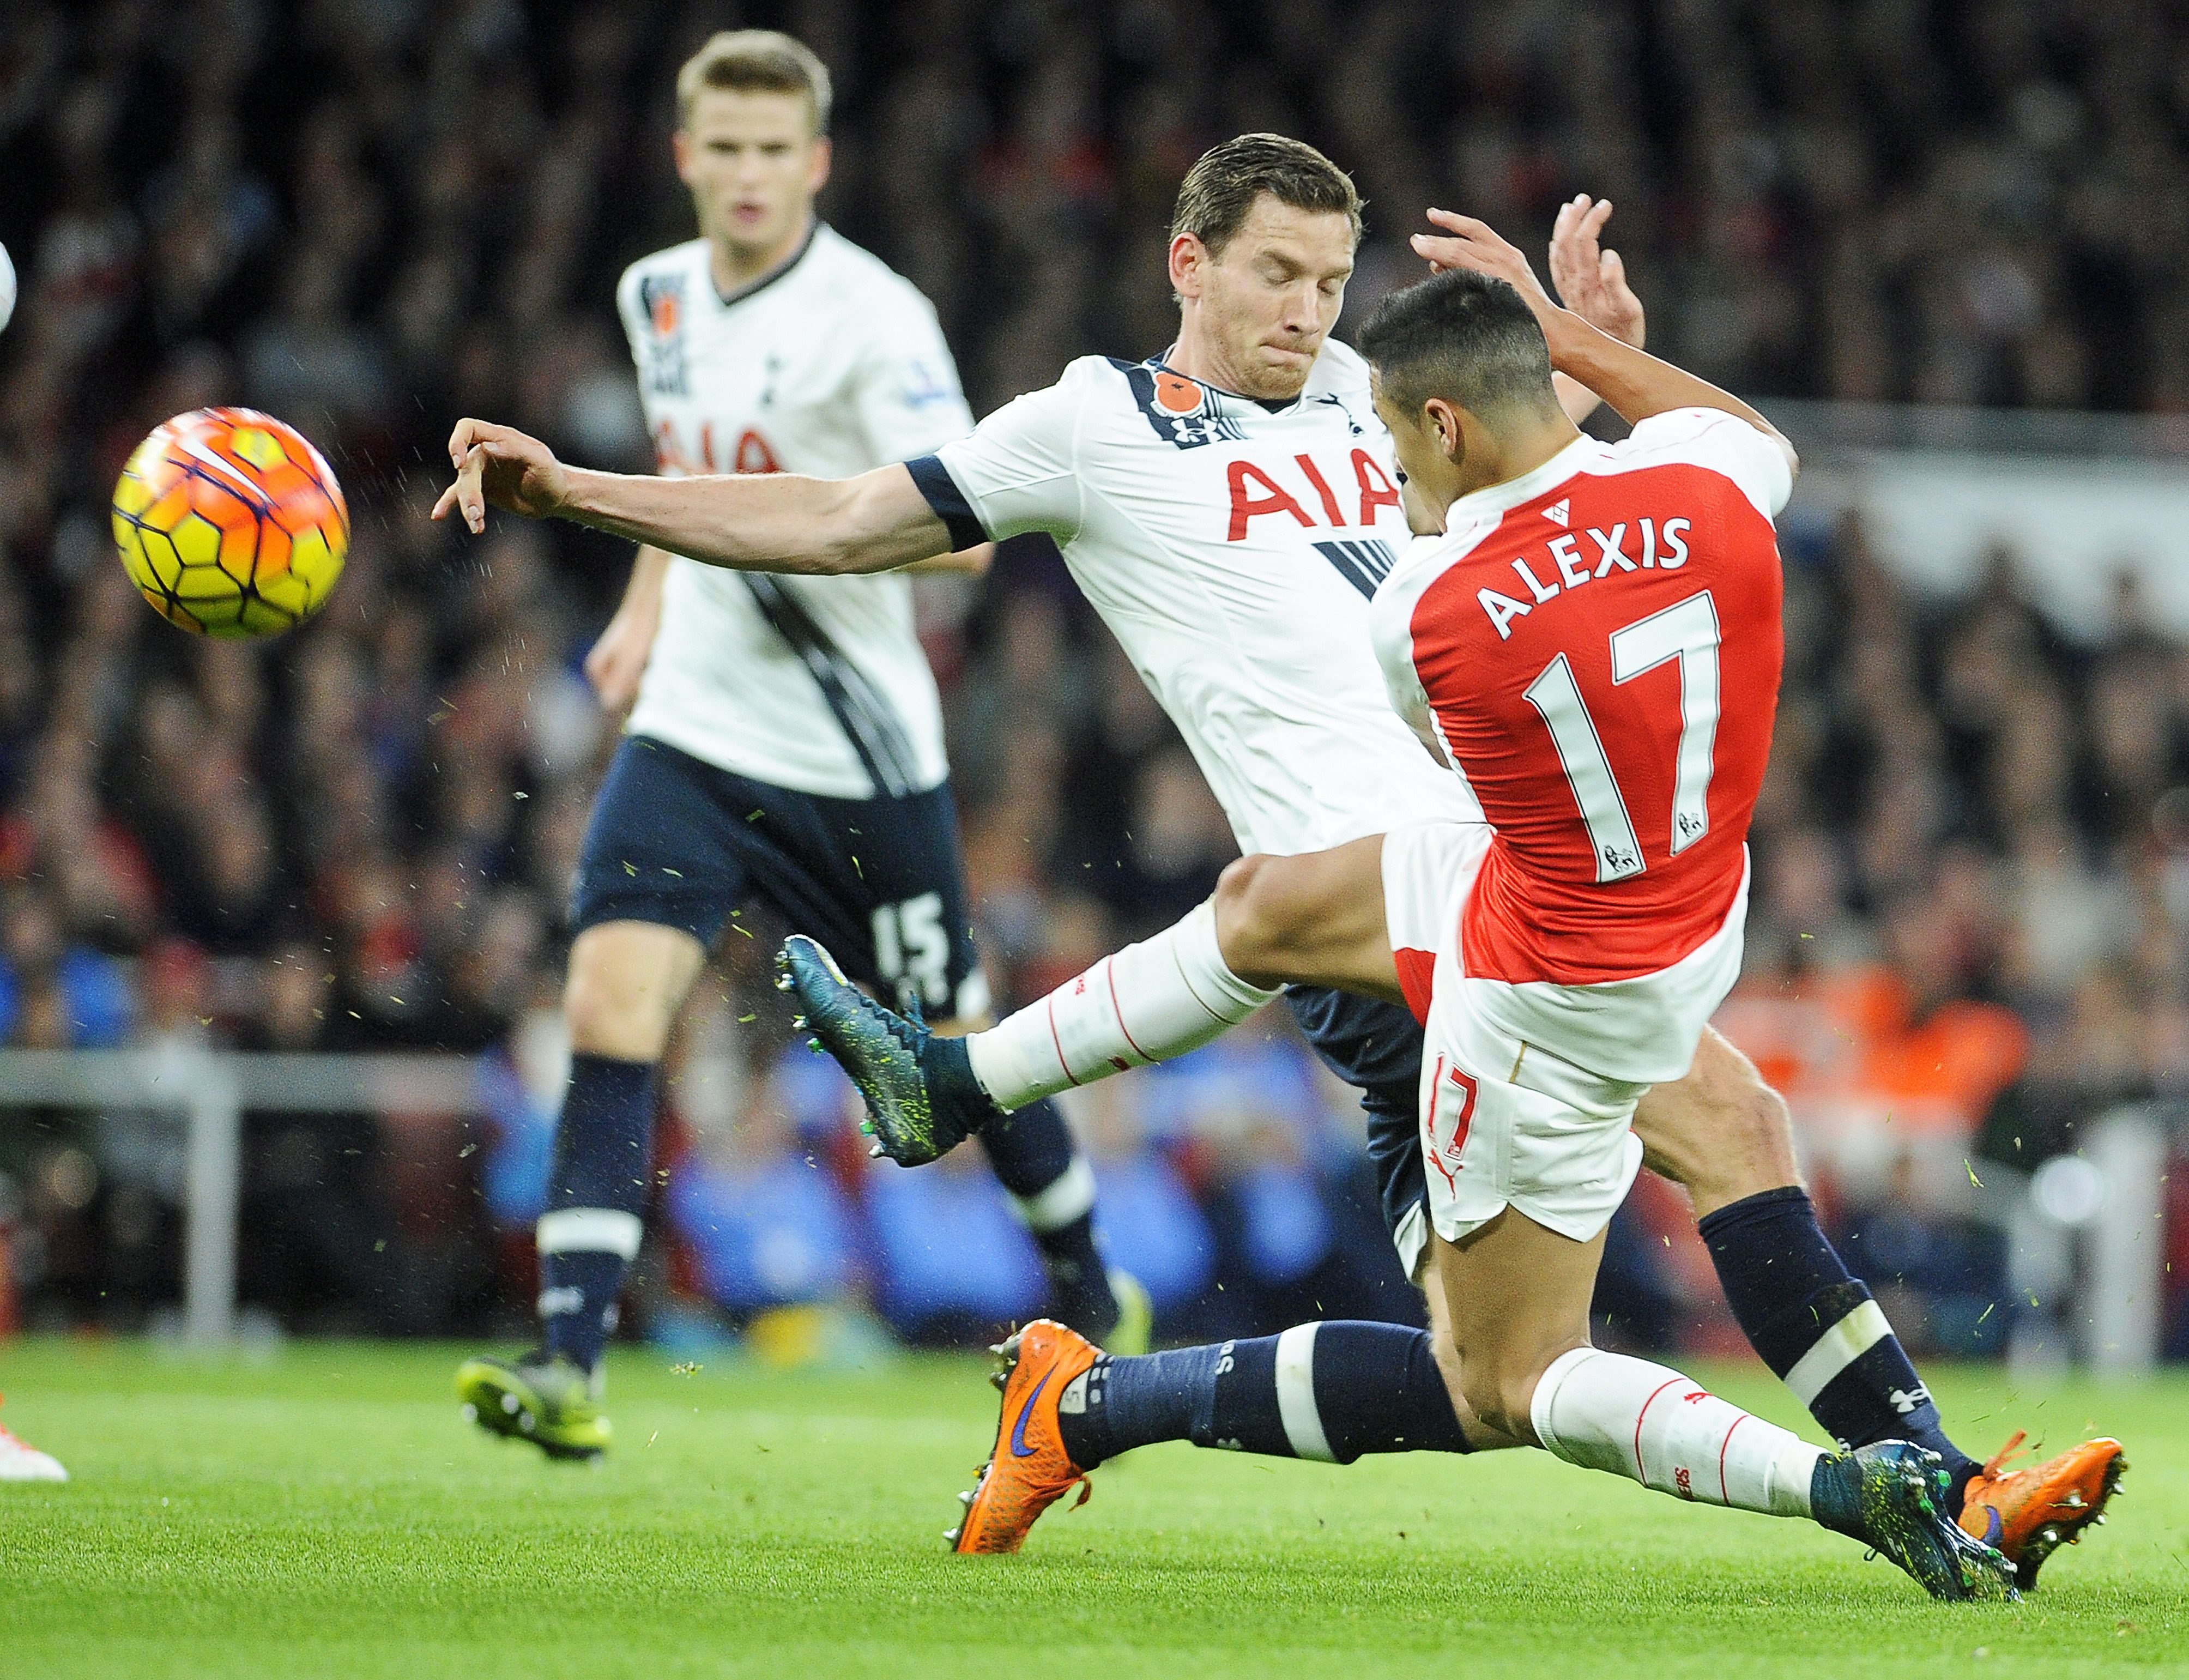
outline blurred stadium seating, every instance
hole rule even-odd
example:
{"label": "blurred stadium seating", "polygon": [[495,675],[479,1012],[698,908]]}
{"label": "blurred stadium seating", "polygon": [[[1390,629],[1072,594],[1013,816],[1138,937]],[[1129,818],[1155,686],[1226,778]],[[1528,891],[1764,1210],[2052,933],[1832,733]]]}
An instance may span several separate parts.
{"label": "blurred stadium seating", "polygon": [[[576,668],[621,585],[628,547],[563,528],[457,542],[423,518],[457,413],[507,417],[595,465],[651,461],[610,303],[623,264],[690,231],[668,156],[672,68],[713,27],[762,22],[800,32],[839,76],[838,167],[823,208],[936,300],[981,413],[1090,350],[1149,354],[1173,321],[1158,266],[1175,183],[1203,144],[1247,128],[1310,138],[1355,172],[1372,206],[1353,315],[1414,271],[1402,238],[1425,203],[1461,205],[1534,246],[1564,194],[1608,195],[1657,348],[1752,398],[2189,412],[2189,27],[2158,3],[1437,3],[1425,0],[750,5],[492,0],[14,0],[0,11],[0,226],[25,294],[0,351],[0,1038],[31,1048],[200,1038],[280,1049],[438,1046],[495,1057],[495,1112],[482,1131],[258,1115],[247,1134],[245,1294],[297,1326],[453,1329],[520,1310],[558,1066],[555,1005],[565,888],[609,733]],[[2005,1240],[1955,1182],[2036,1167],[2109,1106],[2189,1089],[2189,648],[2125,585],[2100,633],[2069,636],[2033,605],[2011,548],[1958,597],[1919,594],[1853,512],[1789,521],[1788,683],[1773,777],[1757,817],[1750,976],[1723,1023],[1793,1097],[1833,1219],[1913,1343],[1990,1350],[2007,1331]],[[1008,991],[1027,996],[1204,895],[1233,846],[1191,759],[1045,548],[1013,544],[986,591],[922,583],[989,951]],[[851,1144],[845,1087],[785,1044],[756,961],[775,931],[752,916],[681,1036],[662,1230],[641,1321],[866,1299],[906,1335],[940,1336],[1028,1310],[1038,1277],[981,1176],[869,1173]],[[1345,1095],[1281,1024],[1174,1069],[1117,1083],[1083,1106],[1119,1247],[1185,1332],[1230,1334],[1303,1314],[1411,1310],[1361,1193]],[[114,563],[103,509],[127,448],[172,412],[239,399],[280,413],[327,450],[357,515],[349,574],[325,619],[268,648],[193,642],[152,619]],[[139,1324],[178,1290],[173,1144],[127,1115],[0,1119],[20,1309],[34,1322]],[[1646,1340],[1722,1334],[1681,1207],[1657,1185],[1629,1213],[1605,1298],[1615,1324]],[[942,1215],[994,1230],[981,1272],[936,1266],[925,1235]],[[2165,1227],[2189,1261],[2189,1176]]]}

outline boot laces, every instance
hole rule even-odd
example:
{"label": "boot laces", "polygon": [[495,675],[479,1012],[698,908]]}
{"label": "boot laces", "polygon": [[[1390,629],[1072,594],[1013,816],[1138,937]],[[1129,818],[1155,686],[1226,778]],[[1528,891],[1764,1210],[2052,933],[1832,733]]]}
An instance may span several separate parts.
{"label": "boot laces", "polygon": [[2007,1462],[2022,1451],[2027,1438],[2027,1431],[2018,1429],[1984,1464],[1981,1474],[1987,1480],[1997,1479],[2001,1475]]}
{"label": "boot laces", "polygon": [[859,1010],[870,1020],[874,1021],[916,1058],[930,1032],[925,1026],[921,1004],[916,994],[908,1000],[908,1009],[902,1013],[854,988]]}

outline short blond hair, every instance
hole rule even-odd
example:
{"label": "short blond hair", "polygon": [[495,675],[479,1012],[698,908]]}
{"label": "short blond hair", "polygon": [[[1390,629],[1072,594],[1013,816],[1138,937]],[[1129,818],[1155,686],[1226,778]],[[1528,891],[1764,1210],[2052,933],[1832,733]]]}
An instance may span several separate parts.
{"label": "short blond hair", "polygon": [[688,127],[698,95],[710,88],[800,93],[806,99],[815,136],[827,133],[832,105],[831,82],[827,67],[811,48],[790,36],[772,30],[723,31],[714,35],[681,67],[676,82],[679,126]]}

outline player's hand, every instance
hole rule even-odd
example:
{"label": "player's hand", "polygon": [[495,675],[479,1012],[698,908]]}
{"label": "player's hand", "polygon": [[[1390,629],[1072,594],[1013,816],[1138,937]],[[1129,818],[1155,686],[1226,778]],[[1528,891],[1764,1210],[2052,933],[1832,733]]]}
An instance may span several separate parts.
{"label": "player's hand", "polygon": [[582,670],[606,711],[620,716],[633,704],[660,625],[660,601],[658,592],[646,602],[627,602],[620,607],[585,659]]}
{"label": "player's hand", "polygon": [[1583,193],[1559,208],[1548,251],[1551,280],[1565,307],[1612,337],[1640,349],[1645,342],[1645,320],[1643,305],[1628,284],[1621,259],[1615,251],[1600,249],[1600,235],[1613,209],[1609,201],[1593,201]]}
{"label": "player's hand", "polygon": [[1523,253],[1481,220],[1431,207],[1427,212],[1428,220],[1446,231],[1441,235],[1416,234],[1411,240],[1411,247],[1429,263],[1433,272],[1466,268],[1511,283],[1541,318],[1558,308],[1542,286]]}
{"label": "player's hand", "polygon": [[567,505],[569,498],[569,473],[543,443],[512,428],[468,418],[458,421],[448,445],[457,478],[437,501],[430,517],[441,521],[457,511],[473,535],[484,533],[485,508],[489,504],[530,518],[550,517]]}

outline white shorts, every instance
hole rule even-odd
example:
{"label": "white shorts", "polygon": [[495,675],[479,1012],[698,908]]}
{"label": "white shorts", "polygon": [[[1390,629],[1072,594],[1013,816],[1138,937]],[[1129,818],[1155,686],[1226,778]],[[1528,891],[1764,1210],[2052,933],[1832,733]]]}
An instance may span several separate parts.
{"label": "white shorts", "polygon": [[1499,994],[1519,989],[1506,982],[1467,977],[1460,948],[1462,914],[1490,840],[1491,829],[1480,823],[1429,823],[1397,829],[1386,834],[1382,862],[1389,931],[1417,1015],[1427,980],[1426,1040],[1420,1086],[1422,1145],[1431,1224],[1446,1241],[1457,1241],[1510,1206],[1550,1230],[1584,1242],[1602,1230],[1628,1192],[1641,1163],[1642,1146],[1630,1129],[1636,1104],[1649,1085],[1604,1078],[1567,1060],[1539,1008],[1524,1039],[1500,1023],[1513,1018]]}

